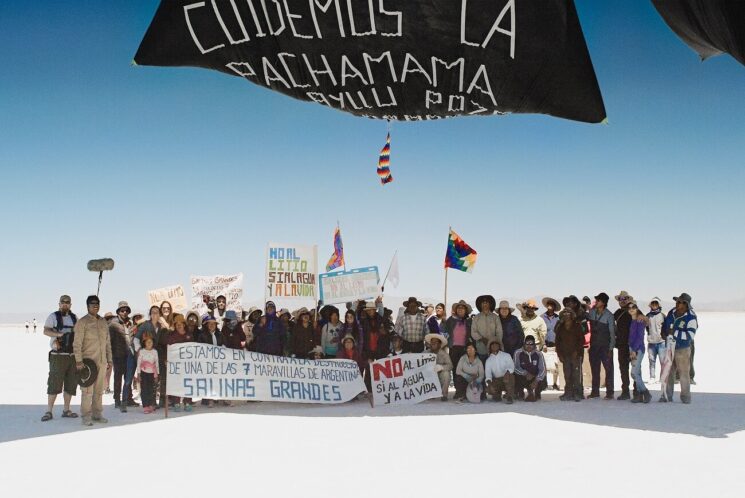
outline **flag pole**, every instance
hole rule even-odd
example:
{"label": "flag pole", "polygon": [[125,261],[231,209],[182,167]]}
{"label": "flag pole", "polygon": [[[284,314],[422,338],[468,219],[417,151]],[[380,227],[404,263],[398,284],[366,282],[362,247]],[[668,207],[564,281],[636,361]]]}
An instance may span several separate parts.
{"label": "flag pole", "polygon": [[383,282],[381,286],[381,291],[384,291],[384,287],[390,272],[392,265],[393,262],[397,254],[397,250],[395,250],[394,255],[392,258],[390,264],[389,262],[389,267],[384,278]]}
{"label": "flag pole", "polygon": [[[447,291],[448,279],[447,254],[447,250],[446,248],[445,269],[445,280],[444,299],[445,311],[447,317]],[[452,226],[449,226],[448,240],[448,244],[449,244],[450,238],[450,234],[452,230]]]}

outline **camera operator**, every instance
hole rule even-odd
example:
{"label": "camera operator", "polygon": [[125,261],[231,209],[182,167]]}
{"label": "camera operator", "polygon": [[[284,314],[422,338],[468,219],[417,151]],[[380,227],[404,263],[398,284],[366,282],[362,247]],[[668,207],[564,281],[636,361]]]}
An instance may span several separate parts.
{"label": "camera operator", "polygon": [[48,409],[40,421],[47,421],[53,418],[52,410],[58,394],[64,391],[63,397],[64,403],[62,418],[75,418],[79,416],[70,410],[71,398],[76,395],[77,382],[78,378],[73,351],[73,342],[74,336],[73,329],[77,321],[76,315],[70,311],[71,305],[71,298],[67,295],[61,295],[59,302],[59,310],[50,314],[44,324],[44,335],[52,338],[50,342],[51,350],[48,355],[49,361],[48,390]]}

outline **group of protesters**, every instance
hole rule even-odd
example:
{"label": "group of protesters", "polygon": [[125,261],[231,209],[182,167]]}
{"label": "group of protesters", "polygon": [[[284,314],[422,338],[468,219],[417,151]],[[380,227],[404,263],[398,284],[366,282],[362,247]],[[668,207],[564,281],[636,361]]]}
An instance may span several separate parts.
{"label": "group of protesters", "polygon": [[[444,304],[424,304],[413,296],[403,303],[396,316],[380,299],[347,303],[345,309],[321,303],[314,309],[278,309],[273,300],[240,313],[227,309],[225,295],[207,299],[207,313],[176,313],[169,301],[150,307],[146,315],[133,313],[127,301],[120,301],[115,312],[99,316],[100,302],[96,295],[86,298],[87,314],[79,320],[71,310],[71,297],[62,295],[58,309],[47,317],[43,333],[52,339],[49,357],[48,408],[41,421],[52,420],[56,396],[64,392],[63,418],[78,418],[70,409],[70,400],[75,394],[80,372],[92,361],[95,378],[82,390],[81,413],[83,424],[103,423],[102,396],[110,391],[110,376],[114,378],[113,395],[115,407],[124,412],[139,405],[133,394],[136,385],[145,414],[167,405],[174,410],[193,411],[194,400],[166,395],[167,346],[178,343],[197,342],[267,354],[304,359],[340,358],[356,361],[370,392],[370,364],[377,359],[408,353],[430,352],[436,355],[435,370],[442,386],[442,401],[449,401],[449,386],[455,385],[455,402],[494,400],[512,404],[516,399],[534,403],[548,387],[547,374],[553,373],[553,388],[558,390],[557,378],[563,375],[562,401],[585,400],[585,378],[592,377],[588,398],[600,398],[600,388],[605,386],[605,399],[615,399],[613,349],[618,349],[617,361],[622,383],[619,399],[648,404],[652,397],[642,377],[642,361],[646,353],[649,358],[650,379],[655,379],[656,358],[673,358],[664,376],[660,402],[673,401],[674,382],[680,382],[680,401],[691,402],[690,385],[693,380],[694,337],[699,324],[687,293],[674,297],[675,307],[663,314],[660,298],[652,298],[646,314],[625,290],[614,297],[619,307],[613,314],[608,308],[610,297],[602,291],[592,299],[567,296],[560,302],[548,296],[541,301],[545,311],[540,316],[537,301],[530,299],[511,307],[508,301],[497,302],[490,294],[476,298],[476,313],[463,299],[453,304],[448,313]],[[211,408],[219,401],[203,399],[200,404]],[[545,355],[556,355],[557,361],[548,365]]]}

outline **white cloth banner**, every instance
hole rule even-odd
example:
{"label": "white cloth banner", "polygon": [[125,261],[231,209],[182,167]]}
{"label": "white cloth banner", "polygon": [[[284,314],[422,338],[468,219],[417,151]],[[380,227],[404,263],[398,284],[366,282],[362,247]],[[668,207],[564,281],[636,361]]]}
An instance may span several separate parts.
{"label": "white cloth banner", "polygon": [[284,302],[288,300],[301,300],[313,302],[314,307],[317,299],[317,279],[318,275],[317,254],[317,246],[308,246],[279,243],[269,243],[267,248],[266,267],[266,290],[265,295],[266,299],[278,302]]}
{"label": "white cloth banner", "polygon": [[371,366],[372,388],[374,405],[406,405],[415,404],[425,400],[442,396],[438,374],[434,370],[436,363],[436,355],[429,353],[410,353],[384,358],[373,362]]}
{"label": "white cloth banner", "polygon": [[180,284],[152,290],[147,293],[150,306],[156,305],[159,306],[165,301],[170,302],[173,308],[173,312],[178,313],[185,313],[188,308],[187,302],[184,289]]}
{"label": "white cloth banner", "polygon": [[382,293],[379,284],[379,276],[378,267],[372,266],[344,271],[319,274],[320,298],[324,304],[334,304],[350,302],[361,300],[375,299]]}
{"label": "white cloth banner", "polygon": [[232,275],[198,276],[191,276],[191,282],[192,294],[191,299],[192,309],[196,310],[200,315],[207,313],[208,309],[204,298],[208,296],[213,300],[223,294],[226,298],[226,310],[235,310],[240,318],[242,312],[243,282],[243,274],[239,273]]}
{"label": "white cloth banner", "polygon": [[168,346],[167,394],[171,396],[229,400],[248,400],[311,403],[341,403],[351,400],[366,389],[357,363],[349,360],[306,360],[267,355],[259,353],[198,343],[182,343]]}

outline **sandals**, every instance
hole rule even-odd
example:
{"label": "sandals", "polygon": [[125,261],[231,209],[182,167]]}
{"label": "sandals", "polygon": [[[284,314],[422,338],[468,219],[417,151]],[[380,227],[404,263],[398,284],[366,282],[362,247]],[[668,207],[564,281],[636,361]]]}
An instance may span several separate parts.
{"label": "sandals", "polygon": [[43,422],[49,421],[49,420],[53,419],[53,415],[52,412],[47,411],[42,417],[41,420]]}
{"label": "sandals", "polygon": [[64,410],[62,413],[62,417],[65,418],[78,418],[78,414],[69,410]]}

